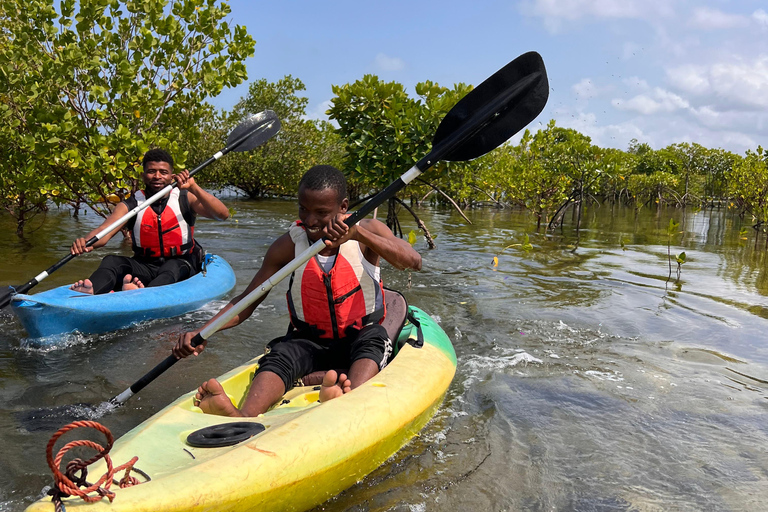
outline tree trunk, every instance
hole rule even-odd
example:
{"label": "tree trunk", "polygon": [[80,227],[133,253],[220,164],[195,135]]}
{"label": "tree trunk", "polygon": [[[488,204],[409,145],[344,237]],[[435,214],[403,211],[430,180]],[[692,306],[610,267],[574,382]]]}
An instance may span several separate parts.
{"label": "tree trunk", "polygon": [[386,224],[390,229],[394,233],[396,233],[396,213],[395,209],[396,199],[397,198],[393,197],[388,200],[388,210],[387,215]]}
{"label": "tree trunk", "polygon": [[16,219],[17,223],[16,233],[17,237],[23,237],[23,231],[26,221],[25,198],[25,194],[22,190],[19,195],[18,202],[17,206],[18,206]]}
{"label": "tree trunk", "polygon": [[423,222],[414,211],[403,202],[401,200],[397,199],[398,202],[403,205],[404,208],[409,211],[416,221],[418,226],[422,231],[427,242],[429,249],[433,249],[436,248],[433,237]]}

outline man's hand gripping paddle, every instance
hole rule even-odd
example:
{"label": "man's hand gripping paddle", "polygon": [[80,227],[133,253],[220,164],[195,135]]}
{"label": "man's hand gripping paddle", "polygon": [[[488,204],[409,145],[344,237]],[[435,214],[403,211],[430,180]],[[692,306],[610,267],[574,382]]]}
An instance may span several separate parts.
{"label": "man's hand gripping paddle", "polygon": [[[233,130],[228,137],[226,147],[189,172],[190,177],[230,152],[240,152],[249,151],[266,142],[280,130],[281,124],[276,114],[272,111],[268,110],[250,116]],[[77,255],[69,254],[58,262],[23,285],[11,286],[0,292],[0,309],[4,308],[10,304],[14,295],[25,293],[38,284],[52,273],[76,257]],[[89,239],[86,243],[86,247],[91,247],[99,240],[113,231],[147,207],[153,204],[169,193],[178,184],[174,182],[163,189]]]}

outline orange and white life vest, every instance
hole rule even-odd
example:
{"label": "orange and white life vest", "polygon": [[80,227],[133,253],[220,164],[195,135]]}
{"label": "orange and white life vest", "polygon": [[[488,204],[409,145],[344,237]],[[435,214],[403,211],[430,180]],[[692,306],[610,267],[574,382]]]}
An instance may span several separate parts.
{"label": "orange and white life vest", "polygon": [[[147,258],[172,257],[188,254],[194,249],[194,225],[187,222],[180,198],[181,191],[177,188],[173,188],[170,192],[165,206],[160,214],[156,213],[151,206],[140,212],[131,227],[133,249],[136,255]],[[126,201],[129,207],[135,202],[134,207],[140,205],[147,200],[143,191],[138,191],[133,197]],[[189,218],[194,219],[194,215],[186,212]],[[189,209],[188,203],[184,201],[188,211]]]}
{"label": "orange and white life vest", "polygon": [[[287,297],[292,326],[301,331],[308,331],[321,338],[336,339],[347,337],[349,328],[360,329],[366,325],[383,321],[385,314],[384,290],[381,280],[364,267],[364,256],[358,241],[349,240],[340,246],[331,269],[326,272],[316,256],[295,271],[291,277]],[[289,228],[289,233],[295,245],[295,256],[299,255],[311,245],[304,229],[298,221]]]}

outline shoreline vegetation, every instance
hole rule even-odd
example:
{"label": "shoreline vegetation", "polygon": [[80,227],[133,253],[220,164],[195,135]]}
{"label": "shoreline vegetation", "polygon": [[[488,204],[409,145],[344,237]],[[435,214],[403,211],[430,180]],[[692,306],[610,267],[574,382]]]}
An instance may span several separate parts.
{"label": "shoreline vegetation", "polygon": [[[208,189],[233,188],[251,198],[292,196],[300,175],[317,162],[339,167],[348,176],[352,200],[365,198],[390,183],[429,149],[431,137],[446,112],[473,88],[461,82],[448,89],[428,80],[417,84],[410,95],[402,84],[367,75],[351,84],[333,85],[328,121],[308,120],[304,83],[289,75],[273,83],[263,79],[250,82],[248,93],[229,111],[217,110],[205,100],[248,80],[244,60],[254,53],[255,41],[244,28],[225,22],[231,10],[226,2],[161,0],[148,10],[141,3],[112,1],[93,5],[73,2],[0,0],[7,14],[0,22],[0,60],[5,80],[0,83],[0,210],[14,219],[18,237],[41,224],[50,205],[71,206],[74,217],[87,210],[106,217],[112,205],[137,191],[141,156],[149,147],[166,147],[175,158],[179,170],[204,160],[220,148],[230,130],[251,113],[271,108],[279,117],[284,128],[278,136],[253,152],[229,155],[195,178]],[[404,237],[397,211],[412,215],[432,248],[432,236],[411,207],[425,202],[449,205],[459,211],[480,205],[528,210],[536,216],[538,231],[572,224],[579,232],[584,208],[591,204],[625,204],[637,209],[662,207],[727,208],[763,231],[768,220],[768,153],[760,146],[741,155],[684,141],[657,150],[644,142],[632,139],[625,150],[598,147],[583,133],[541,120],[537,130],[526,130],[517,144],[508,143],[471,162],[441,162],[388,203],[386,223],[399,235]]]}

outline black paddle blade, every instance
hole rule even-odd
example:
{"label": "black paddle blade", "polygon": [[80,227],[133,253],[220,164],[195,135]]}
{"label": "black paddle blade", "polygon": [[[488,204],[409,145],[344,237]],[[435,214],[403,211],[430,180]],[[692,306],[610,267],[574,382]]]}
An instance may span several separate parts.
{"label": "black paddle blade", "polygon": [[15,292],[14,287],[9,286],[0,292],[0,309],[7,307],[10,303],[13,296]]}
{"label": "black paddle blade", "polygon": [[496,148],[536,118],[546,104],[549,94],[549,87],[545,67],[541,56],[535,52],[528,52],[516,58],[483,82],[458,102],[445,117],[439,126],[433,140],[433,151],[442,143],[458,132],[463,127],[477,125],[477,130],[446,153],[438,158],[442,160],[461,161],[474,159]]}
{"label": "black paddle blade", "polygon": [[241,138],[247,136],[245,140],[235,147],[231,151],[240,152],[249,151],[263,144],[273,136],[278,133],[281,127],[281,123],[276,113],[270,110],[266,110],[259,113],[250,115],[231,132],[227,139],[227,146],[230,146]]}

